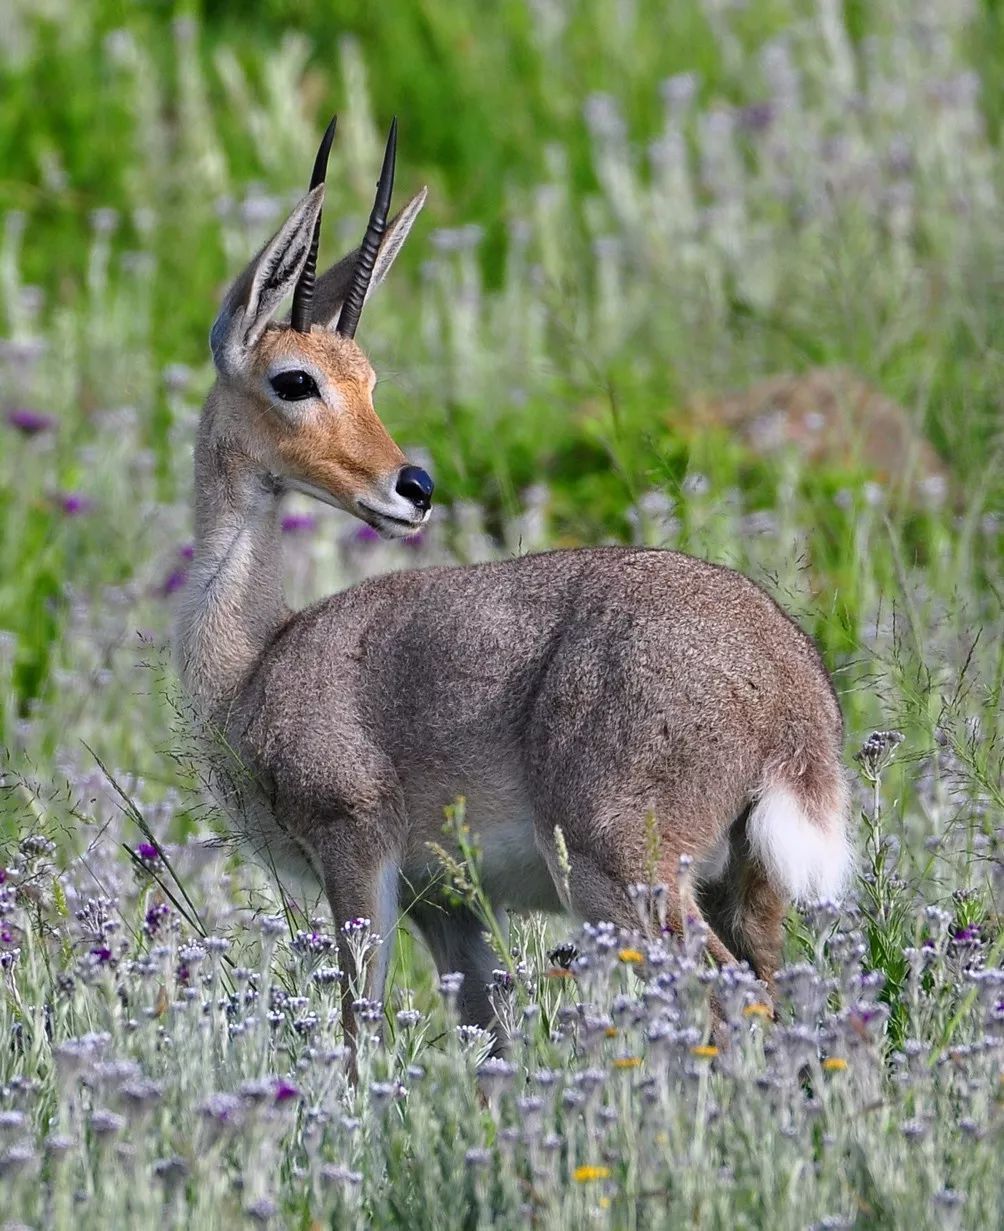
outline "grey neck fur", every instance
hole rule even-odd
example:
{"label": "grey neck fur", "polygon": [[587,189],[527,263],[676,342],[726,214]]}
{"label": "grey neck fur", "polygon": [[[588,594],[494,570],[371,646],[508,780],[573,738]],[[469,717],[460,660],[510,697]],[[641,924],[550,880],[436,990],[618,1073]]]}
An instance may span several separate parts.
{"label": "grey neck fur", "polygon": [[271,640],[289,617],[282,593],[279,512],[279,491],[255,459],[216,432],[217,407],[211,394],[199,428],[195,454],[195,555],[179,612],[175,638],[180,672],[190,697],[207,709],[207,716],[220,720]]}

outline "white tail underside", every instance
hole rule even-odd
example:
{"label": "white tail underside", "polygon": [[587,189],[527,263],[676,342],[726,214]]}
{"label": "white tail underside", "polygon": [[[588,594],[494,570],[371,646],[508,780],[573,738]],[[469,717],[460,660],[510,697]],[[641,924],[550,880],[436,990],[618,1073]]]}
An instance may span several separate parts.
{"label": "white tail underside", "polygon": [[751,849],[764,868],[771,883],[792,900],[804,902],[839,899],[846,888],[853,869],[852,851],[846,834],[846,818],[843,800],[822,825],[810,818],[798,798],[787,787],[776,785],[767,788],[753,807],[747,826],[747,836]]}

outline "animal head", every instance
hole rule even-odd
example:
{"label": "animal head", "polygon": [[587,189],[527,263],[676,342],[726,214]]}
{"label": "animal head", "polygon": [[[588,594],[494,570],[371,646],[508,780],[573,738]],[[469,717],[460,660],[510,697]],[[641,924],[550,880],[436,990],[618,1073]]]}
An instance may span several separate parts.
{"label": "animal head", "polygon": [[[362,244],[316,278],[316,268],[326,167],[336,121],[332,119],[318,150],[309,192],[231,286],[211,331],[210,343],[218,379],[209,403],[213,409],[213,430],[279,488],[297,490],[352,513],[390,538],[414,533],[429,516],[433,484],[427,472],[409,463],[381,422],[373,406],[374,371],[354,335],[367,298],[387,274],[427,197],[424,188],[388,223],[396,150],[396,121],[392,124],[371,216]],[[290,291],[294,296],[289,319],[277,323],[273,318]]]}

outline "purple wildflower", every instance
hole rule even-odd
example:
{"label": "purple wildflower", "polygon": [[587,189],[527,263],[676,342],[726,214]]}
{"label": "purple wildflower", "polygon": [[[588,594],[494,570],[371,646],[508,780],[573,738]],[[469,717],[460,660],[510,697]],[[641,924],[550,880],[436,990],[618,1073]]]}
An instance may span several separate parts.
{"label": "purple wildflower", "polygon": [[182,568],[176,568],[171,571],[165,579],[161,586],[160,590],[163,597],[168,597],[182,589],[186,585],[188,573],[186,569]]}
{"label": "purple wildflower", "polygon": [[166,918],[169,913],[169,908],[167,904],[162,902],[150,907],[145,914],[144,925],[144,930],[148,936],[153,937],[158,931],[162,922]]}
{"label": "purple wildflower", "polygon": [[144,862],[153,863],[157,861],[159,857],[159,853],[157,848],[154,844],[147,842],[140,842],[137,847],[137,854]]}
{"label": "purple wildflower", "polygon": [[411,549],[421,549],[424,545],[425,539],[425,535],[424,531],[420,530],[415,533],[401,540],[405,546]]}
{"label": "purple wildflower", "polygon": [[353,540],[358,543],[370,543],[379,541],[380,537],[379,533],[372,527],[363,523],[354,531]]}
{"label": "purple wildflower", "polygon": [[309,513],[294,513],[283,516],[281,523],[282,534],[292,534],[309,533],[315,530],[317,522],[316,517]]}
{"label": "purple wildflower", "polygon": [[303,954],[323,954],[329,952],[335,945],[335,939],[316,930],[309,932],[301,930],[293,939],[290,946],[297,952]]}
{"label": "purple wildflower", "polygon": [[27,436],[34,436],[52,430],[56,424],[56,420],[51,416],[29,408],[16,408],[9,411],[6,416],[7,424]]}
{"label": "purple wildflower", "polygon": [[195,552],[194,544],[190,543],[187,543],[180,546],[178,550],[178,554],[181,559],[189,562],[193,560]]}
{"label": "purple wildflower", "polygon": [[91,507],[91,500],[83,494],[75,492],[57,493],[55,498],[57,505],[64,514],[69,517],[75,517],[87,512]]}
{"label": "purple wildflower", "polygon": [[497,969],[492,971],[492,978],[491,989],[506,993],[510,993],[514,991],[516,986],[515,977],[507,970]]}
{"label": "purple wildflower", "polygon": [[757,133],[765,131],[773,122],[775,115],[775,107],[770,101],[762,101],[753,103],[740,109],[738,113],[739,127],[749,133]]}
{"label": "purple wildflower", "polygon": [[96,964],[105,964],[112,960],[112,950],[106,945],[99,945],[94,947],[90,951],[90,955]]}
{"label": "purple wildflower", "polygon": [[277,1105],[281,1105],[300,1097],[300,1091],[294,1086],[283,1079],[279,1079],[276,1084],[274,1092],[274,1100]]}
{"label": "purple wildflower", "polygon": [[235,1095],[227,1093],[217,1093],[210,1095],[200,1109],[201,1113],[206,1119],[214,1122],[219,1125],[230,1125],[237,1124],[241,1117],[242,1106],[240,1100]]}

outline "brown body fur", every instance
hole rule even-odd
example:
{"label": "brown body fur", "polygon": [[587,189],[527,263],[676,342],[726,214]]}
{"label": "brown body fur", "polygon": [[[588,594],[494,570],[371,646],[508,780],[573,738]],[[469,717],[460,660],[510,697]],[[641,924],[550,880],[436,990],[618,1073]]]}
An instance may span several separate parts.
{"label": "brown body fur", "polygon": [[[442,971],[464,972],[464,1018],[487,1026],[493,1017],[486,989],[494,959],[474,916],[438,895],[441,869],[428,844],[442,840],[443,809],[462,795],[482,848],[482,879],[496,909],[567,909],[584,918],[638,926],[628,888],[655,873],[668,885],[670,925],[677,930],[704,904],[711,920],[710,953],[724,963],[741,954],[769,982],[780,957],[780,922],[789,897],[838,885],[846,864],[846,786],[840,766],[841,717],[829,680],[812,643],[761,590],[740,575],[677,553],[613,548],[557,552],[480,566],[401,573],[361,584],[294,616],[282,601],[278,519],[280,496],[291,487],[340,506],[391,536],[413,532],[428,516],[431,481],[422,490],[372,408],[373,371],[355,341],[331,332],[356,261],[353,253],[317,281],[315,306],[325,316],[308,332],[268,323],[306,262],[324,191],[316,187],[230,289],[210,337],[219,379],[206,402],[196,446],[196,554],[178,618],[178,664],[209,745],[235,751],[247,773],[223,773],[223,796],[236,828],[270,862],[317,875],[337,923],[363,915],[385,937],[404,914],[420,927]],[[425,199],[420,192],[386,228],[376,260],[373,284],[384,275]],[[382,995],[387,945],[369,972],[369,994]],[[648,867],[652,822],[659,837],[659,868]],[[561,867],[554,833],[561,828],[570,863]],[[695,861],[693,878],[679,877],[682,855]]]}
{"label": "brown body fur", "polygon": [[[694,858],[699,871],[758,792],[767,766],[808,755],[808,771],[827,774],[839,757],[842,719],[828,679],[812,644],[760,589],[736,573],[675,553],[611,548],[546,554],[472,568],[434,569],[374,579],[286,620],[242,687],[228,723],[230,738],[255,771],[267,777],[270,809],[320,872],[336,921],[363,914],[385,933],[400,915],[413,916],[433,934],[462,929],[450,960],[467,964],[467,1013],[484,1024],[491,1014],[482,987],[491,958],[463,911],[453,918],[432,887],[442,873],[427,844],[442,840],[443,808],[464,795],[467,819],[488,852],[486,883],[498,908],[569,909],[581,917],[638,926],[627,887],[645,877],[649,817],[656,818],[661,850],[660,876],[674,892],[681,854]],[[721,961],[745,955],[768,982],[778,964],[783,901],[740,848],[730,865],[728,909],[712,909],[710,950]],[[511,875],[494,867],[492,827],[520,826],[525,849],[511,860]],[[572,864],[567,897],[553,841],[556,825],[562,829]],[[693,898],[670,901],[672,926],[699,910]],[[377,884],[385,868],[395,870],[392,899]]]}

